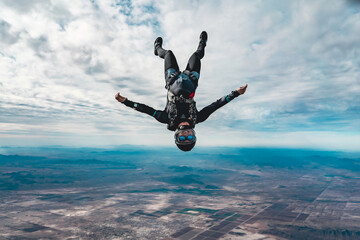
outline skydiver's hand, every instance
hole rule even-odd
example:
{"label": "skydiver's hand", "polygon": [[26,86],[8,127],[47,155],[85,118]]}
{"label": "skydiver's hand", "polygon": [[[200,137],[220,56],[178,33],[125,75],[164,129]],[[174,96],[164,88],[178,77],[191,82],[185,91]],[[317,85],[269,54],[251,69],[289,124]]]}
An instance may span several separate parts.
{"label": "skydiver's hand", "polygon": [[123,102],[127,99],[126,98],[120,95],[119,91],[115,96],[115,99],[120,102],[122,103]]}
{"label": "skydiver's hand", "polygon": [[239,94],[241,95],[245,93],[247,88],[248,84],[243,85],[245,86],[240,87],[237,89],[236,89]]}

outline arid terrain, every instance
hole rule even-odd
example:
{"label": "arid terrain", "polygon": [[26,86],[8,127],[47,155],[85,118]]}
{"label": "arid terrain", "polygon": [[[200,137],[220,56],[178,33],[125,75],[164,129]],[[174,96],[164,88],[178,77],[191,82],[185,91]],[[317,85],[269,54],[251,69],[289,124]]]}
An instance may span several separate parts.
{"label": "arid terrain", "polygon": [[233,148],[201,149],[191,155],[176,152],[171,149],[144,149],[129,147],[112,150],[98,149],[66,149],[56,148],[34,149],[2,149],[0,157],[0,239],[200,239],[360,239],[360,159],[354,154],[298,150],[264,149],[237,149]]}

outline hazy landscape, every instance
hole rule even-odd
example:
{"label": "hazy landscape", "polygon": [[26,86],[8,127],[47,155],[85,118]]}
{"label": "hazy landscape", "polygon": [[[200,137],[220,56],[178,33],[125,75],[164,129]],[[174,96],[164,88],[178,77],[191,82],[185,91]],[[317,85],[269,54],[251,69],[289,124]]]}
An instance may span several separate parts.
{"label": "hazy landscape", "polygon": [[360,154],[350,153],[287,149],[241,148],[199,148],[190,154],[183,153],[171,148],[154,148],[126,146],[118,148],[106,149],[85,148],[81,149],[58,148],[0,148],[0,239],[267,239],[360,239]]}

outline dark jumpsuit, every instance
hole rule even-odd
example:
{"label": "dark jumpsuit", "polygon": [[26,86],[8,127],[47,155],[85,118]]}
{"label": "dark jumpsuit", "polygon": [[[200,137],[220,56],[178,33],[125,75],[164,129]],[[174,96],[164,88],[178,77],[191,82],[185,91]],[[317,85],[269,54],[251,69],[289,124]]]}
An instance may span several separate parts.
{"label": "dark jumpsuit", "polygon": [[[157,48],[157,53],[159,57],[164,59],[165,65],[165,87],[175,95],[178,96],[182,95],[187,98],[193,98],[197,87],[200,74],[201,64],[201,60],[204,56],[204,50],[207,43],[200,42],[196,52],[193,53],[189,60],[185,72],[179,72],[179,67],[176,59],[172,51],[163,49],[161,46]],[[179,123],[189,118],[189,107],[187,103],[176,103],[177,113],[174,126],[169,127],[168,109],[169,101],[168,99],[167,104],[163,111],[153,109],[152,107],[126,99],[123,104],[136,110],[154,117],[158,121],[162,123],[168,124],[168,129],[174,131],[175,131]],[[193,125],[204,121],[215,111],[226,104],[239,95],[238,91],[232,91],[231,93],[221,98],[199,111],[196,110],[197,116],[196,121]]]}

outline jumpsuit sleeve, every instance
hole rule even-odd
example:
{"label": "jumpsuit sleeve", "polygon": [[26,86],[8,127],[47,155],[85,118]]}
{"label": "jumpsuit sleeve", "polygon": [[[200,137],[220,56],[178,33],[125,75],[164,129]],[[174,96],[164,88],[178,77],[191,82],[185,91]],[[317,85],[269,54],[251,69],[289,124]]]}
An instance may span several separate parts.
{"label": "jumpsuit sleeve", "polygon": [[225,105],[232,100],[240,95],[236,90],[234,91],[233,91],[229,94],[221,98],[209,105],[203,108],[198,114],[197,123],[203,122],[204,121],[214,112],[218,109]]}
{"label": "jumpsuit sleeve", "polygon": [[128,107],[132,108],[137,111],[147,114],[153,117],[158,121],[162,123],[168,123],[168,117],[165,111],[162,111],[156,110],[153,108],[144,104],[131,101],[131,100],[126,99],[122,104],[123,104]]}

